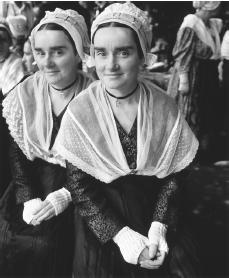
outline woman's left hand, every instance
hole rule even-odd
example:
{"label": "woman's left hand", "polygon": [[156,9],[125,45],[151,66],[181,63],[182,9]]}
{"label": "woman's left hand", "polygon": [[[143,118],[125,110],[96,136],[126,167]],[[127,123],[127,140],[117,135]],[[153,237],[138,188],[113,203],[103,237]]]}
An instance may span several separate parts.
{"label": "woman's left hand", "polygon": [[[143,268],[150,269],[157,269],[162,266],[162,265],[164,262],[166,254],[166,252],[157,250],[156,257],[155,255],[154,259],[145,260],[140,262],[140,266]],[[153,243],[152,245],[154,245]]]}
{"label": "woman's left hand", "polygon": [[31,224],[35,226],[40,224],[43,221],[48,220],[54,216],[55,216],[55,210],[53,206],[48,200],[44,200],[42,203],[42,205],[38,211],[34,212],[34,216],[31,222]]}

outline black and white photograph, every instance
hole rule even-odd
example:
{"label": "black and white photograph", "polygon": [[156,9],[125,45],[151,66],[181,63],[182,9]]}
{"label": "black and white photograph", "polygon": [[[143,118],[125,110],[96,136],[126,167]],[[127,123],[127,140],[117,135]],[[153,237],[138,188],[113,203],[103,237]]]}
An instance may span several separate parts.
{"label": "black and white photograph", "polygon": [[0,278],[229,278],[229,1],[0,1]]}

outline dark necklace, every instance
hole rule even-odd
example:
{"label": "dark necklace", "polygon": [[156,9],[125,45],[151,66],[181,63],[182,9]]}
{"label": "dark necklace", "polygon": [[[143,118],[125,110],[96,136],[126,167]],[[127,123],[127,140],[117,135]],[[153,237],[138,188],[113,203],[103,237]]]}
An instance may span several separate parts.
{"label": "dark necklace", "polygon": [[116,107],[120,104],[119,100],[125,99],[129,97],[135,93],[138,87],[138,83],[137,86],[128,94],[126,96],[118,97],[114,95],[107,91],[107,89],[105,89],[106,93],[110,96],[116,99]]}
{"label": "dark necklace", "polygon": [[57,91],[64,91],[72,87],[76,82],[78,78],[76,76],[76,79],[70,84],[64,88],[61,89],[57,88],[56,88],[51,85],[50,86]]}

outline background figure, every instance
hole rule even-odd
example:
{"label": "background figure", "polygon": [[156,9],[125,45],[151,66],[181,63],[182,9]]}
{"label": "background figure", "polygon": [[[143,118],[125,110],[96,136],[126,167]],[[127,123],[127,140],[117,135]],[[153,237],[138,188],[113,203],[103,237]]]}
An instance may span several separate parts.
{"label": "background figure", "polygon": [[26,18],[24,15],[19,15],[15,16],[8,16],[7,19],[12,36],[12,48],[11,46],[12,51],[22,57],[23,55],[23,46],[26,39],[28,35],[27,27],[27,23]]}
{"label": "background figure", "polygon": [[187,121],[197,136],[200,141],[200,152],[202,161],[209,162],[217,160],[217,145],[219,114],[219,100],[220,96],[218,72],[218,65],[220,57],[220,31],[222,27],[222,20],[214,18],[218,15],[220,8],[220,1],[194,1],[193,4],[196,9],[196,13],[187,15],[184,20],[178,32],[176,43],[173,50],[173,54],[175,61],[174,69],[168,87],[168,94],[175,98]]}
{"label": "background figure", "polygon": [[[132,3],[112,4],[99,14],[93,23],[91,31],[92,42],[91,51],[94,58],[99,81],[94,82],[68,105],[54,147],[60,156],[66,159],[69,179],[65,186],[70,193],[77,210],[75,221],[75,240],[74,277],[126,277],[196,277],[198,261],[192,241],[189,237],[181,232],[179,221],[179,200],[180,186],[176,179],[180,172],[194,159],[198,146],[198,142],[171,98],[151,82],[139,77],[140,69],[152,61],[150,53],[152,34],[146,14]],[[39,224],[42,219],[39,215],[35,217]]]}
{"label": "background figure", "polygon": [[32,4],[30,1],[1,1],[0,4],[0,16],[5,17],[3,18],[8,18],[8,17],[21,15],[25,17],[26,19],[26,29],[27,35],[30,33],[32,28],[33,28],[35,16],[34,15]]}
{"label": "background figure", "polygon": [[22,60],[20,56],[12,52],[10,48],[12,44],[12,35],[8,24],[4,18],[0,18],[0,53],[0,89],[2,93],[4,96],[17,84],[21,81],[24,76],[24,73],[23,69]]}
{"label": "background figure", "polygon": [[23,72],[22,62],[21,58],[17,55],[11,52],[10,48],[12,44],[12,35],[8,24],[4,18],[0,18],[0,196],[2,195],[8,184],[10,179],[9,154],[8,155],[9,147],[9,135],[8,129],[6,125],[5,120],[2,116],[2,102],[5,95],[15,86],[21,81],[24,76],[24,70]]}
{"label": "background figure", "polygon": [[221,75],[222,95],[221,105],[222,113],[222,129],[224,134],[226,150],[222,150],[223,156],[224,159],[229,160],[229,20],[228,17],[225,26],[225,32],[222,40],[221,51]]}
{"label": "background figure", "polygon": [[[11,91],[3,101],[3,114],[9,127],[11,136],[10,157],[12,180],[0,201],[0,277],[7,277],[72,277],[73,235],[74,228],[73,223],[73,208],[66,206],[63,214],[60,209],[52,210],[52,201],[49,197],[49,193],[60,189],[64,196],[56,201],[57,205],[70,197],[62,188],[67,180],[67,175],[64,161],[57,158],[52,148],[59,130],[62,117],[70,101],[91,82],[90,78],[77,69],[79,64],[84,57],[84,51],[88,50],[89,44],[86,25],[82,16],[74,11],[57,9],[53,12],[47,12],[45,17],[41,21],[33,30],[31,34],[31,43],[35,59],[39,68],[38,72],[28,77]],[[44,198],[54,218],[45,220],[41,225],[34,227],[31,223],[36,209],[40,207]]]}
{"label": "background figure", "polygon": [[22,59],[25,73],[28,75],[30,75],[36,72],[38,69],[36,62],[34,59],[34,56],[32,50],[31,43],[29,39],[27,39],[24,44],[23,51],[23,57]]}

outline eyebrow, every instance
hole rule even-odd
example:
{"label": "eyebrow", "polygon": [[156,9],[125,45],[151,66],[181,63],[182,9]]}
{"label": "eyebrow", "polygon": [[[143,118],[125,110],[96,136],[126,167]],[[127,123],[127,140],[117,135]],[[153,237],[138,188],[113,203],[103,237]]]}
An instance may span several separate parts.
{"label": "eyebrow", "polygon": [[[52,47],[49,49],[53,50],[66,49],[66,46],[54,46],[56,47]],[[40,51],[44,49],[40,48],[37,48],[35,47],[36,52],[37,51]]]}
{"label": "eyebrow", "polygon": [[[123,46],[121,47],[115,48],[115,50],[121,51],[122,50],[126,50],[130,49],[131,50],[135,48],[132,46]],[[94,47],[94,50],[98,50],[96,51],[101,50],[99,51],[104,50],[106,49],[103,47]]]}

